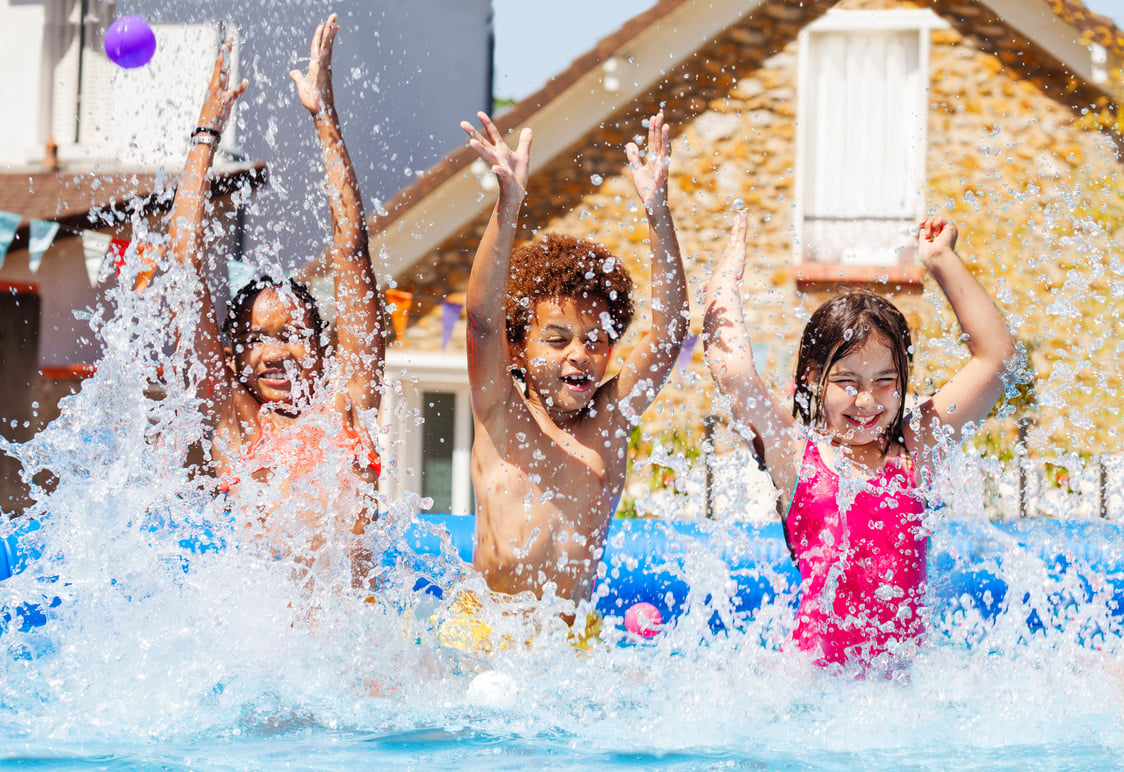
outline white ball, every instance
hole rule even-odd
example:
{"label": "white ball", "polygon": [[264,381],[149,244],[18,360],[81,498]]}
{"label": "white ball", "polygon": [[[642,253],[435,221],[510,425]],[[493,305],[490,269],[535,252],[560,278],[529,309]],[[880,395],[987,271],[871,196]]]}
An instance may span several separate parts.
{"label": "white ball", "polygon": [[517,691],[516,681],[506,674],[495,670],[488,670],[477,675],[470,684],[467,691],[467,700],[475,704],[493,707],[506,707],[512,705]]}

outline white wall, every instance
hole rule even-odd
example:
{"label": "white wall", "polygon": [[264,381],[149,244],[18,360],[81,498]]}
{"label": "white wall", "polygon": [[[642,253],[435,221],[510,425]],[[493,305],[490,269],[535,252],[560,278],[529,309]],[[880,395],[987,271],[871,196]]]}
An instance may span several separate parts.
{"label": "white wall", "polygon": [[4,105],[7,115],[0,123],[0,165],[14,164],[21,165],[31,156],[42,155],[40,129],[41,56],[42,40],[45,17],[42,4],[38,2],[21,2],[17,0],[0,0],[0,71],[4,72],[4,77],[0,78],[0,104]]}
{"label": "white wall", "polygon": [[[117,160],[131,166],[180,165],[213,59],[212,48],[222,29],[237,28],[240,72],[252,82],[240,106],[234,143],[248,159],[267,161],[274,186],[260,195],[248,220],[249,246],[265,259],[279,259],[289,268],[321,252],[328,237],[327,210],[320,188],[321,170],[310,117],[296,100],[288,72],[305,64],[312,30],[332,9],[340,15],[341,29],[335,56],[335,86],[345,134],[369,208],[387,199],[464,138],[457,123],[490,106],[490,0],[412,0],[406,3],[383,0],[287,0],[202,0],[172,3],[166,0],[121,0],[114,15],[139,14],[152,23],[158,38],[157,54],[147,67],[125,72],[98,55],[83,61],[83,107],[77,148],[66,141],[68,117],[56,111],[54,131],[63,159]],[[78,15],[67,7],[78,0],[44,0],[22,4],[6,1],[0,29],[19,27],[2,56],[7,71],[21,76],[3,79],[10,104],[28,104],[28,121],[7,121],[3,131],[12,134],[0,149],[0,163],[21,164],[42,156],[41,144],[49,130],[36,124],[38,103],[46,99],[37,81],[45,18]],[[104,70],[106,87],[92,91],[88,78]]]}
{"label": "white wall", "polygon": [[[254,195],[246,221],[245,252],[256,262],[278,262],[288,270],[321,253],[330,239],[328,212],[322,188],[322,169],[309,115],[296,99],[288,70],[306,66],[311,32],[331,10],[339,14],[341,26],[334,63],[336,94],[345,136],[358,173],[369,213],[464,139],[457,123],[490,106],[490,0],[335,0],[180,0],[119,0],[114,15],[139,14],[157,30],[158,50],[150,66],[126,72],[101,59],[84,63],[85,76],[103,66],[109,74],[105,88],[86,94],[78,144],[68,143],[56,124],[74,123],[73,113],[50,109],[51,94],[41,81],[45,26],[52,19],[77,19],[78,0],[0,0],[0,67],[0,95],[10,114],[0,125],[0,166],[11,171],[43,159],[43,142],[54,126],[62,159],[110,167],[181,166],[221,29],[237,29],[239,72],[252,82],[240,105],[231,145],[246,158],[267,162],[272,184]],[[84,271],[52,271],[53,252],[48,250],[38,275],[26,278],[38,282],[52,314],[72,299],[79,308],[89,305]],[[40,362],[47,365],[90,360],[88,347],[78,344],[73,330],[44,327]],[[93,13],[109,17],[105,4],[89,0]],[[66,96],[65,84],[56,84],[55,103]],[[8,280],[20,272],[13,263],[3,273]]]}

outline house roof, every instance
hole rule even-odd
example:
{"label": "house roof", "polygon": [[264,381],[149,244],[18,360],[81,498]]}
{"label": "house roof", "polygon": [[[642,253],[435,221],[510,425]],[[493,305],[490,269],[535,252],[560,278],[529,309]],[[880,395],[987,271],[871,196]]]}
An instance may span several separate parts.
{"label": "house roof", "polygon": [[[609,117],[639,99],[669,73],[747,15],[761,13],[778,22],[770,27],[783,36],[773,42],[777,51],[802,28],[838,3],[830,0],[662,0],[603,39],[538,90],[496,118],[497,126],[505,133],[530,125],[536,130],[531,172],[545,166]],[[1095,79],[1095,67],[1088,43],[1096,42],[1112,53],[1115,62],[1124,56],[1124,35],[1108,18],[1091,13],[1079,0],[932,0],[917,3],[931,9],[986,51],[997,54],[1006,66],[1054,85],[1053,93],[1067,96],[1076,111],[1111,96]],[[474,165],[477,156],[466,146],[458,147],[425,172],[416,182],[401,190],[370,221],[372,252],[386,251],[389,272],[398,275],[456,233],[463,225],[493,206],[496,194],[490,170]],[[1028,48],[1034,56],[1021,55]]]}
{"label": "house roof", "polygon": [[1083,42],[1100,45],[1112,52],[1118,57],[1124,58],[1124,32],[1117,28],[1110,18],[1095,13],[1088,9],[1081,0],[1048,0],[1049,4],[1057,15],[1067,23],[1081,31]]}
{"label": "house roof", "polygon": [[[178,179],[177,175],[147,170],[79,171],[38,169],[22,173],[12,172],[0,174],[0,209],[22,216],[14,243],[26,243],[30,219],[47,220],[58,223],[64,232],[76,233],[80,230],[107,226],[127,220],[132,213],[154,214],[169,209]],[[212,196],[225,196],[246,184],[256,188],[269,180],[265,162],[259,162],[234,164],[216,168],[212,180]]]}

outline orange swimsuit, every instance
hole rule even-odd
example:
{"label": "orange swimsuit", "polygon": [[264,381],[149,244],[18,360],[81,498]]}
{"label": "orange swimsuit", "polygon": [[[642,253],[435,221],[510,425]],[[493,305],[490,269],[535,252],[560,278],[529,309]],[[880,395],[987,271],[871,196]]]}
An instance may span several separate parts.
{"label": "orange swimsuit", "polygon": [[[251,475],[259,471],[286,468],[291,476],[297,477],[307,475],[324,460],[324,452],[330,442],[337,448],[350,454],[358,464],[364,464],[378,476],[381,471],[381,462],[377,454],[338,412],[332,411],[339,419],[339,430],[330,437],[326,420],[299,420],[282,428],[275,428],[268,416],[268,409],[263,407],[258,416],[258,431],[242,455],[242,466],[251,468]],[[226,470],[220,485],[222,491],[227,492],[241,480],[235,475]],[[321,409],[314,412],[321,416],[329,411]]]}

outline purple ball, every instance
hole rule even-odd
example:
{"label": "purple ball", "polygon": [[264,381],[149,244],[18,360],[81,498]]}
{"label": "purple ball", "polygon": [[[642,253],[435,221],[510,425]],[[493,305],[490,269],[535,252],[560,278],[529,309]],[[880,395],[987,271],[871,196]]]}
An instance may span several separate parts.
{"label": "purple ball", "polygon": [[153,30],[142,17],[134,15],[129,15],[116,19],[107,29],[105,37],[105,50],[109,59],[123,68],[135,68],[143,66],[150,61],[156,51],[156,40]]}

